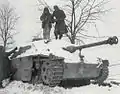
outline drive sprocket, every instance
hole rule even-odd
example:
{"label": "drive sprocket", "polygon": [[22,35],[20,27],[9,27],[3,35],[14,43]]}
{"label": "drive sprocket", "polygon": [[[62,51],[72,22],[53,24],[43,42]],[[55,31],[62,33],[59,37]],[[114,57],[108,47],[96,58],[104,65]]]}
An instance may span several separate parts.
{"label": "drive sprocket", "polygon": [[41,78],[44,84],[51,86],[54,86],[59,85],[59,84],[63,78],[63,69],[64,71],[63,67],[63,63],[62,63],[58,60],[59,61],[55,60],[54,61],[50,60],[52,61],[48,60],[44,62],[43,63],[41,67]]}

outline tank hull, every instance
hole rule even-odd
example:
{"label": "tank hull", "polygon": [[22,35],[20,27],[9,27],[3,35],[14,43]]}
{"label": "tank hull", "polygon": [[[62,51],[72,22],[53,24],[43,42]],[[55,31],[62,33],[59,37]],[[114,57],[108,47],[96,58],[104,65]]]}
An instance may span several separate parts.
{"label": "tank hull", "polygon": [[[109,74],[109,70],[108,68],[109,64],[108,60],[99,59],[98,62],[100,64],[87,64],[84,60],[84,56],[81,55],[81,51],[82,49],[105,44],[110,44],[110,45],[119,43],[117,37],[112,37],[107,40],[102,41],[95,43],[79,46],[63,41],[54,40],[47,43],[46,44],[44,40],[38,41],[37,41],[26,44],[19,48],[19,49],[16,53],[11,56],[12,65],[14,69],[16,69],[15,75],[14,73],[13,75],[13,79],[17,80],[26,81],[37,81],[35,80],[40,81],[45,84],[51,86],[55,86],[60,84],[62,80],[71,79],[86,80],[86,78],[89,83],[91,79],[95,81],[95,83],[101,84],[102,83],[106,80]],[[59,42],[59,45],[55,45],[58,44]]]}
{"label": "tank hull", "polygon": [[32,73],[32,69],[33,63],[32,58],[28,57],[25,57],[21,58],[17,58],[12,60],[12,67],[15,69],[17,69],[14,75],[13,74],[13,79],[17,80],[26,81],[30,81],[31,79]]}
{"label": "tank hull", "polygon": [[[88,63],[81,64],[81,62],[76,63],[72,62],[74,63],[64,63],[64,69],[63,76],[63,80],[70,79],[93,79],[99,76],[100,70],[100,68],[96,67],[99,65],[97,64],[86,64]],[[12,64],[13,68],[17,69],[17,70],[14,75],[13,77],[15,80],[30,81],[32,77],[32,70],[34,61],[33,61],[32,57],[28,56],[30,57],[17,58],[12,60]]]}
{"label": "tank hull", "polygon": [[81,64],[80,62],[78,63],[66,63],[65,65],[63,79],[93,79],[99,76],[100,70],[100,68],[97,68],[98,64],[85,64],[87,63]]}

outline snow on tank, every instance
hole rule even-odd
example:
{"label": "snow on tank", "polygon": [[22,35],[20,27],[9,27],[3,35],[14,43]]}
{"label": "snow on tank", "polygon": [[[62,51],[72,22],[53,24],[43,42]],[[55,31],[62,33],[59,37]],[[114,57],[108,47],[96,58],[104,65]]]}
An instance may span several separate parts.
{"label": "snow on tank", "polygon": [[46,43],[45,44],[45,40],[37,40],[39,41],[34,41],[26,44],[19,47],[19,50],[22,49],[22,52],[14,58],[19,58],[27,56],[40,55],[46,55],[50,56],[48,55],[52,54],[56,56],[62,57],[64,58],[64,62],[70,63],[74,63],[72,62],[76,63],[80,62],[79,53],[79,51],[77,51],[74,53],[70,53],[67,51],[63,50],[63,47],[71,46],[72,45],[76,46],[75,44],[71,44],[71,43],[64,40],[51,40],[50,42]]}

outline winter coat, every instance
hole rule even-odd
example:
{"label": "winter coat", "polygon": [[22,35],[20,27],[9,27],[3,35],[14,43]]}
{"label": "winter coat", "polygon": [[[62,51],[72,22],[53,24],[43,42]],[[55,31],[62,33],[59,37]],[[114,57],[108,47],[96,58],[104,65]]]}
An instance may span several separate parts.
{"label": "winter coat", "polygon": [[57,21],[63,20],[67,17],[66,16],[63,10],[57,10],[53,12],[52,18],[55,17]]}
{"label": "winter coat", "polygon": [[[62,34],[67,33],[67,30],[66,25],[64,20],[66,17],[66,16],[63,10],[56,10],[58,11],[54,11],[52,16],[53,22],[56,22],[55,28],[55,32],[58,32],[59,35],[59,33]],[[54,18],[55,16],[55,20]]]}
{"label": "winter coat", "polygon": [[42,28],[45,28],[45,24],[50,24],[48,25],[50,29],[51,27],[52,29],[52,22],[51,24],[52,20],[52,15],[50,13],[44,14],[46,13],[43,13],[40,18],[40,19],[42,22]]}

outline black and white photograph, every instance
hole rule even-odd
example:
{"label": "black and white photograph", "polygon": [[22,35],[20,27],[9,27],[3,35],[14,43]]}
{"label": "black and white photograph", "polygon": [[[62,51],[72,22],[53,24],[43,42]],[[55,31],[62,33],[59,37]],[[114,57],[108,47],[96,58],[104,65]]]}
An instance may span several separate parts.
{"label": "black and white photograph", "polygon": [[120,86],[120,23],[120,9],[119,0],[0,0],[0,94],[119,94]]}

